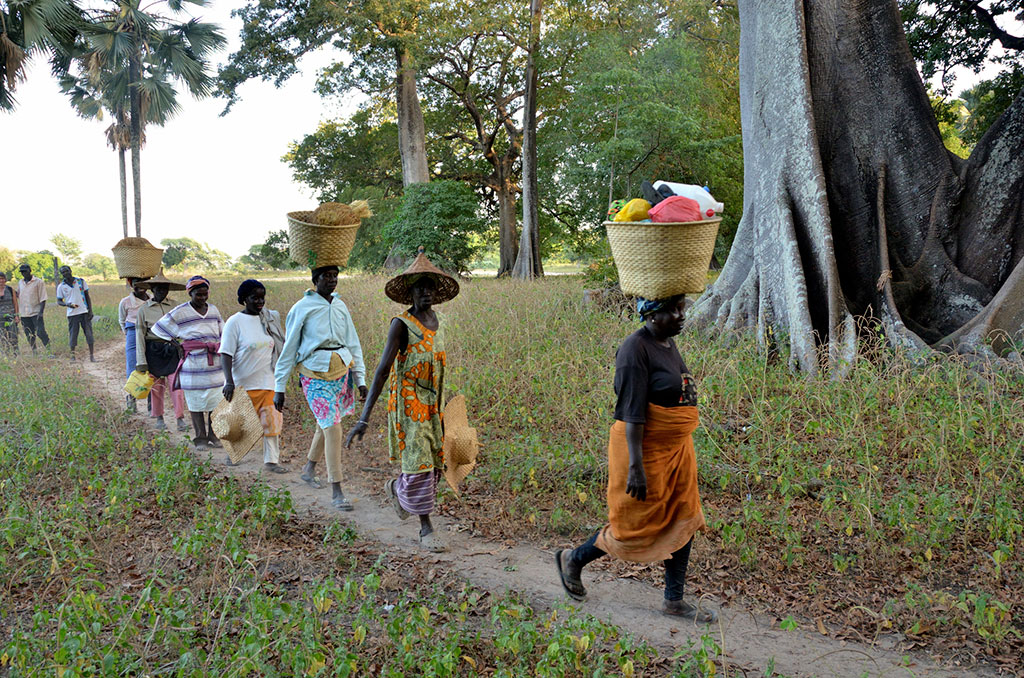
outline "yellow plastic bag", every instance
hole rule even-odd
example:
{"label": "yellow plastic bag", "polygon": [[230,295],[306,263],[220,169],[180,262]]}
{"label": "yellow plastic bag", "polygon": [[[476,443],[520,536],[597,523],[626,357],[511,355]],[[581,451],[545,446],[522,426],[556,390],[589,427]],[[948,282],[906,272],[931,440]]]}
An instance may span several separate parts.
{"label": "yellow plastic bag", "polygon": [[629,201],[614,217],[614,222],[631,222],[642,221],[649,218],[648,213],[652,205],[646,200],[638,198]]}
{"label": "yellow plastic bag", "polygon": [[138,400],[146,399],[156,379],[155,377],[147,372],[142,372],[135,370],[129,377],[123,389],[128,394]]}

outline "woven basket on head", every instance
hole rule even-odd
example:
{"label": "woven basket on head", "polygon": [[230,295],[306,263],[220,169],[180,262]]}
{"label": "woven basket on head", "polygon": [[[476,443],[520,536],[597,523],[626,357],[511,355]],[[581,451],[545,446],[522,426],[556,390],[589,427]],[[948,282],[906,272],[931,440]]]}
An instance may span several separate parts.
{"label": "woven basket on head", "polygon": [[311,269],[324,266],[333,266],[344,267],[347,263],[349,255],[354,246],[360,223],[337,225],[323,225],[312,223],[314,219],[314,211],[296,211],[288,213],[289,239],[289,255],[292,260]]}
{"label": "woven basket on head", "polygon": [[161,271],[163,250],[154,246],[145,238],[135,237],[130,237],[121,239],[112,249],[119,278],[147,278],[155,276]]}
{"label": "woven basket on head", "polygon": [[620,287],[625,294],[652,299],[662,299],[681,294],[695,294],[704,292],[707,281],[707,272],[713,252],[721,217],[691,222],[662,223],[640,222],[605,222],[609,241],[619,277]]}

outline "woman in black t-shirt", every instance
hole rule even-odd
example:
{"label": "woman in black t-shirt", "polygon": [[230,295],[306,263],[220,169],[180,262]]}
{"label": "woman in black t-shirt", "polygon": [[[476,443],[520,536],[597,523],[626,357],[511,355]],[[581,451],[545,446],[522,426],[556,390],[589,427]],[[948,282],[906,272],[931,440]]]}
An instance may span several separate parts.
{"label": "woman in black t-shirt", "polygon": [[665,562],[665,590],[664,613],[710,624],[718,615],[683,601],[683,590],[693,535],[705,526],[697,485],[696,459],[692,436],[698,422],[695,384],[672,338],[681,332],[684,318],[684,298],[679,296],[661,300],[638,300],[638,310],[645,324],[623,342],[617,353],[614,385],[617,398],[609,442],[608,524],[575,550],[559,550],[555,555],[560,581],[570,597],[581,601],[587,594],[580,577],[584,566],[607,553],[632,562]]}

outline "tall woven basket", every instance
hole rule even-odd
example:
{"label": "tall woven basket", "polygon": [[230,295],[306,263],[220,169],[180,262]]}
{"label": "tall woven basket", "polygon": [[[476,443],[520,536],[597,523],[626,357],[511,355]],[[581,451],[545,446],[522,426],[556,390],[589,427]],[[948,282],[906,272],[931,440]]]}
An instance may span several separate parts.
{"label": "tall woven basket", "polygon": [[697,294],[705,291],[708,269],[713,252],[721,217],[691,222],[660,223],[642,222],[605,222],[609,241],[619,277],[620,287],[625,294],[652,299],[661,299],[681,294]]}
{"label": "tall woven basket", "polygon": [[314,211],[296,211],[288,213],[289,247],[290,258],[297,263],[312,268],[324,266],[333,266],[344,267],[354,246],[360,223],[341,225],[324,225],[312,223],[314,216]]}
{"label": "tall woven basket", "polygon": [[112,249],[116,267],[120,278],[147,278],[155,276],[160,272],[162,264],[163,249],[153,246],[147,239],[138,237],[130,237],[120,240]]}

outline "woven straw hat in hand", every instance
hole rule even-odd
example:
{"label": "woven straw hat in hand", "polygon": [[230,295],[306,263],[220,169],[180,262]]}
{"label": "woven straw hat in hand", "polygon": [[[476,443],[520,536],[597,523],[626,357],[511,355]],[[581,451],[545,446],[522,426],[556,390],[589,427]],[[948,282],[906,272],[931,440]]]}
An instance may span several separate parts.
{"label": "woven straw hat in hand", "polygon": [[444,426],[443,457],[445,461],[445,478],[455,494],[459,496],[458,486],[476,466],[476,460],[479,450],[478,438],[476,429],[469,426],[465,396],[459,395],[451,399],[446,405],[443,418]]}
{"label": "woven straw hat in hand", "polygon": [[248,394],[243,391],[236,391],[231,401],[223,400],[216,406],[211,415],[212,430],[222,442],[232,463],[237,463],[250,451],[254,448],[263,435],[263,429],[261,421]]}

